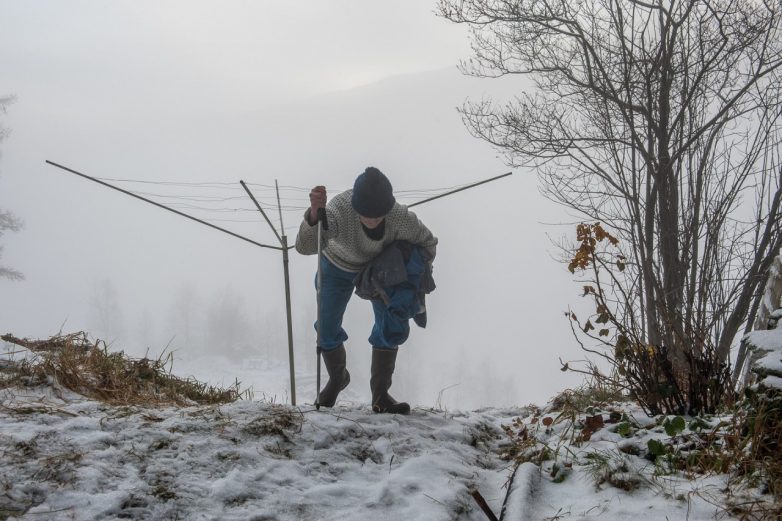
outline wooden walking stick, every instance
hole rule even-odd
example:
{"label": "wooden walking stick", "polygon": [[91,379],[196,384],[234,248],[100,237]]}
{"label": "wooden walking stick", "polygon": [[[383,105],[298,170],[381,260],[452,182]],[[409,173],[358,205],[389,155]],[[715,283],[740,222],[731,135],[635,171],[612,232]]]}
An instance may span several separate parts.
{"label": "wooden walking stick", "polygon": [[328,230],[328,223],[325,208],[318,208],[317,215],[318,226],[317,239],[317,254],[318,262],[316,288],[317,302],[317,343],[316,347],[317,355],[317,375],[316,380],[317,392],[315,400],[316,411],[320,408],[319,396],[321,389],[321,294],[322,272],[321,266],[322,256],[322,230]]}

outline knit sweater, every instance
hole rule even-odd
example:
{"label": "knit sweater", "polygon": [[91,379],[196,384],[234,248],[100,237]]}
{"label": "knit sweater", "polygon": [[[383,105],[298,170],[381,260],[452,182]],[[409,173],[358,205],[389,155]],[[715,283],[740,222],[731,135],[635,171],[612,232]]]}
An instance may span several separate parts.
{"label": "knit sweater", "polygon": [[[334,264],[345,271],[358,272],[384,250],[386,246],[397,240],[404,240],[423,247],[434,258],[436,251],[437,240],[429,229],[406,206],[396,203],[385,217],[385,232],[381,240],[373,240],[369,238],[363,228],[358,215],[352,207],[351,202],[352,190],[348,190],[332,198],[326,206],[328,230],[322,230],[322,253]],[[309,255],[317,253],[317,225],[310,225],[307,219],[309,212],[307,209],[296,239],[296,249],[300,254]]]}

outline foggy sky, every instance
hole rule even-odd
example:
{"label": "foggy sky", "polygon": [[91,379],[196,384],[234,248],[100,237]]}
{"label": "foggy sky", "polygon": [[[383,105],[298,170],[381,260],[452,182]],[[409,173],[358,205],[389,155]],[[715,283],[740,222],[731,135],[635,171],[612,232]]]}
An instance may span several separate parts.
{"label": "foggy sky", "polygon": [[[168,344],[186,367],[217,345],[226,345],[224,376],[251,357],[287,361],[281,255],[243,242],[45,165],[46,158],[95,176],[138,180],[231,183],[200,188],[125,183],[123,188],[178,196],[224,198],[223,206],[252,210],[239,185],[239,178],[251,183],[276,224],[273,193],[259,185],[283,185],[284,224],[292,244],[307,198],[306,187],[324,183],[332,196],[349,186],[366,166],[375,165],[389,176],[403,203],[415,199],[404,191],[455,186],[508,172],[499,153],[467,134],[455,109],[466,97],[509,96],[529,86],[517,79],[499,82],[462,77],[455,66],[470,55],[466,30],[434,17],[431,2],[410,1],[381,4],[355,1],[305,2],[29,2],[0,0],[0,94],[18,97],[3,120],[12,133],[0,146],[0,208],[11,210],[26,222],[22,232],[3,236],[3,263],[24,272],[25,282],[0,281],[0,331],[41,338],[60,331],[86,330],[131,353],[158,355]],[[428,299],[430,325],[424,330],[415,327],[399,358],[393,393],[416,404],[431,406],[437,401],[452,408],[539,403],[579,380],[558,370],[558,359],[581,358],[562,315],[569,305],[580,304],[578,289],[563,266],[555,262],[547,235],[559,236],[564,230],[540,224],[570,219],[537,193],[534,173],[518,169],[512,177],[415,208],[440,241],[434,272],[438,288]],[[309,383],[314,366],[314,258],[291,253],[291,274],[300,402],[311,401]],[[354,297],[346,315],[348,366],[355,376],[346,397],[367,401],[371,305]],[[243,211],[225,214],[184,208],[202,218],[227,218],[215,223],[269,245],[277,241],[258,213]],[[285,396],[282,383],[252,382],[257,393]],[[212,204],[166,199],[193,207]]]}

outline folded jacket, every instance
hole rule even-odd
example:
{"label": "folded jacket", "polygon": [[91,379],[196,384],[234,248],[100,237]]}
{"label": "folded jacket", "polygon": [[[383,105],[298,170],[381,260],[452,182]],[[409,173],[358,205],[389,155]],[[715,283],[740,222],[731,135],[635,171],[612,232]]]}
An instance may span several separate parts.
{"label": "folded jacket", "polygon": [[425,249],[404,241],[394,241],[358,273],[354,281],[356,288],[355,293],[361,298],[369,300],[380,300],[387,306],[390,313],[404,319],[414,318],[416,324],[424,328],[426,324],[425,295],[435,289],[431,263]]}

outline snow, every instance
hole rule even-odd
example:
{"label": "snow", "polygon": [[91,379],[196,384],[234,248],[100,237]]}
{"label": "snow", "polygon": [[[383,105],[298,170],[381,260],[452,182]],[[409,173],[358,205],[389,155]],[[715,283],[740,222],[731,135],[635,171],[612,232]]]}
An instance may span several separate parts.
{"label": "snow", "polygon": [[782,378],[774,375],[770,375],[760,380],[759,385],[766,388],[772,388],[782,390]]}
{"label": "snow", "polygon": [[[638,433],[628,440],[617,434],[615,425],[607,424],[583,444],[569,444],[568,422],[556,423],[546,430],[536,422],[538,440],[558,449],[560,457],[540,464],[522,463],[514,474],[514,464],[500,457],[510,440],[501,428],[516,420],[532,427],[535,408],[482,409],[470,412],[450,412],[415,408],[410,416],[374,415],[366,404],[317,410],[310,406],[294,407],[259,401],[239,401],[228,405],[154,408],[109,406],[63,390],[44,387],[29,389],[7,389],[0,392],[0,487],[0,511],[15,519],[66,519],[321,520],[486,520],[469,493],[478,489],[493,511],[507,521],[547,519],[633,519],[637,521],[667,519],[733,519],[718,508],[717,492],[726,485],[725,475],[703,476],[693,481],[677,476],[654,477],[654,464],[640,457],[623,454],[616,449],[631,443],[644,448],[647,438],[664,438],[655,422],[625,403],[627,418],[638,418]],[[607,483],[596,483],[589,470],[589,453],[613,454],[614,478],[640,482],[636,489],[627,491]],[[552,477],[553,462],[570,462],[560,483]]]}
{"label": "snow", "polygon": [[751,371],[759,375],[764,386],[782,389],[782,327],[777,329],[767,330],[756,330],[747,334],[746,339],[750,346],[754,347],[757,353],[756,358],[752,362]]}
{"label": "snow", "polygon": [[[4,391],[0,416],[0,445],[5,454],[0,471],[9,496],[0,500],[0,510],[17,511],[35,503],[20,519],[106,519],[126,517],[138,519],[169,519],[176,513],[180,519],[443,519],[453,519],[460,508],[474,509],[467,487],[477,487],[499,513],[503,496],[501,488],[510,465],[493,455],[489,446],[501,436],[496,417],[489,414],[450,414],[418,410],[408,417],[371,414],[370,408],[321,410],[244,401],[218,407],[163,408],[109,407],[69,393],[60,398],[44,389],[32,391]],[[26,408],[39,410],[31,414],[13,413]]]}
{"label": "snow", "polygon": [[782,328],[776,328],[778,329],[766,330],[755,330],[747,334],[747,338],[750,344],[761,350],[774,351],[782,352]]}
{"label": "snow", "polygon": [[507,499],[505,509],[503,513],[505,518],[522,520],[527,519],[532,519],[531,514],[528,510],[528,506],[532,504],[533,494],[539,491],[539,486],[541,474],[539,467],[531,462],[525,462],[520,465],[515,473]]}

